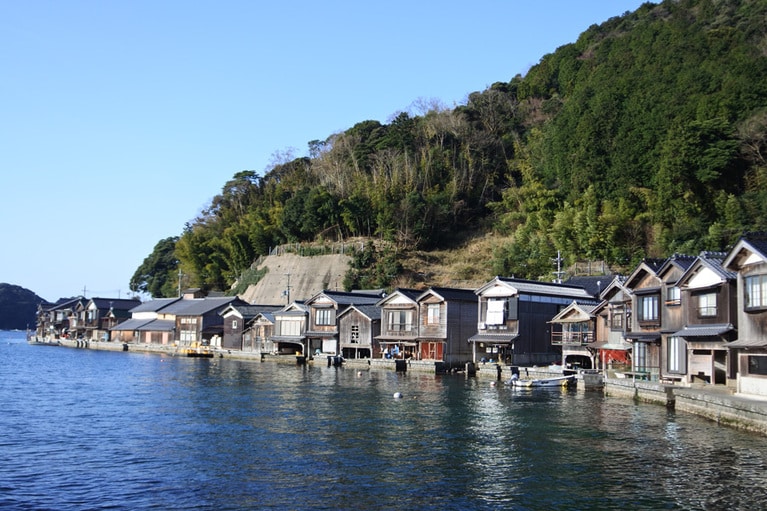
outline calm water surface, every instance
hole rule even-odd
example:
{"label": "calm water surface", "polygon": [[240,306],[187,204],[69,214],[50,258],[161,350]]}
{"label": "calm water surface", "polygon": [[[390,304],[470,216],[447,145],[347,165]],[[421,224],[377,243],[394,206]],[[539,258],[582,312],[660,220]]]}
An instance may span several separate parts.
{"label": "calm water surface", "polygon": [[694,416],[669,412],[663,407],[604,397],[598,392],[548,390],[522,391],[463,377],[336,368],[251,363],[220,359],[192,359],[133,353],[117,353],[26,345],[21,332],[0,332],[0,509],[109,510],[346,509],[549,510],[624,509],[764,509],[767,502],[767,439],[719,426]]}

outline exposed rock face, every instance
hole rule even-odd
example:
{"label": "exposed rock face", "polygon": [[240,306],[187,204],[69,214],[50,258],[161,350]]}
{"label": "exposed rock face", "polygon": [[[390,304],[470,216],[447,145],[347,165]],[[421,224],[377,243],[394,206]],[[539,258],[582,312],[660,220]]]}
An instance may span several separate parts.
{"label": "exposed rock face", "polygon": [[39,304],[46,301],[33,292],[20,286],[4,283],[0,283],[0,330],[26,329],[27,327],[34,328],[36,320],[36,312]]}
{"label": "exposed rock face", "polygon": [[284,292],[289,288],[289,301],[308,299],[324,289],[337,290],[342,290],[344,276],[348,270],[351,256],[335,254],[305,257],[293,254],[267,256],[258,268],[268,267],[268,271],[258,284],[250,286],[241,298],[253,304],[287,304],[288,297]]}

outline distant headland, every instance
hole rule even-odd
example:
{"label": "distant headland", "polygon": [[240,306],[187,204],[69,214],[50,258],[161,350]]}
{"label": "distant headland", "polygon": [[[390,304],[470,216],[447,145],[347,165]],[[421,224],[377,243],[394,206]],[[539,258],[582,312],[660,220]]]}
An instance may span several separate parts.
{"label": "distant headland", "polygon": [[48,303],[44,299],[40,297],[33,292],[20,286],[6,283],[0,283],[0,330],[8,330],[25,329],[28,327],[34,328],[37,309],[40,303]]}

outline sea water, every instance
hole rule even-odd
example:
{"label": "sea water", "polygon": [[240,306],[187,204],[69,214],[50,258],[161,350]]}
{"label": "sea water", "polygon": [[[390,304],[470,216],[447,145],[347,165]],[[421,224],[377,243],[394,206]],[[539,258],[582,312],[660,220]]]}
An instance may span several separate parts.
{"label": "sea water", "polygon": [[215,359],[196,359],[127,352],[112,352],[27,345],[21,332],[0,332],[0,509],[58,510],[401,509],[481,510],[696,509],[764,509],[767,502],[767,438],[727,428],[698,417],[617,398],[607,398],[595,391],[547,389],[520,390],[459,374],[445,376],[317,365],[303,366]]}

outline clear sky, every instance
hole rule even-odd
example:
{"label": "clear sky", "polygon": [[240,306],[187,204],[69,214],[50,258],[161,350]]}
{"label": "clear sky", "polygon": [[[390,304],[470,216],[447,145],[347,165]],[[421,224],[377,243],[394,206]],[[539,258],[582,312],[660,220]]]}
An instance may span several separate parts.
{"label": "clear sky", "polygon": [[263,173],[280,155],[306,156],[308,141],[322,139],[364,120],[387,121],[420,100],[436,100],[449,107],[464,103],[468,94],[525,73],[545,55],[574,40],[588,27],[640,7],[641,0],[537,0],[409,1],[223,0],[0,0],[0,281],[25,287],[49,301],[68,296],[128,297],[130,277],[159,240],[181,234],[185,223],[194,219],[234,174],[244,169]]}

